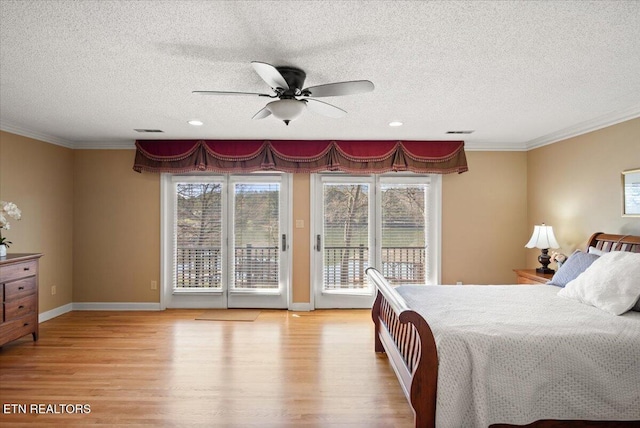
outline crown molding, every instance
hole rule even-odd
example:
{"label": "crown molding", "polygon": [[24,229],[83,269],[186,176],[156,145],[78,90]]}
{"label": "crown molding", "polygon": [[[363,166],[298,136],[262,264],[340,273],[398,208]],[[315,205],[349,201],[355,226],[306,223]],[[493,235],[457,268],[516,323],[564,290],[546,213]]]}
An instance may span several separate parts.
{"label": "crown molding", "polygon": [[5,122],[0,122],[0,130],[25,137],[71,149],[135,149],[135,140],[115,141],[100,141],[88,142],[84,141],[80,142],[61,139],[57,137],[22,128]]}
{"label": "crown molding", "polygon": [[640,117],[640,103],[623,110],[601,116],[598,118],[580,123],[543,136],[529,141],[525,143],[527,151],[547,145],[555,143],[559,141],[578,136],[626,121]]}
{"label": "crown molding", "polygon": [[82,142],[78,142],[74,145],[74,149],[93,150],[103,150],[105,149],[120,150],[124,149],[135,150],[135,140],[129,140],[127,141],[102,141]]}
{"label": "crown molding", "polygon": [[6,122],[0,122],[0,130],[33,139],[64,147],[66,148],[73,149],[75,148],[75,144],[71,141],[66,140],[53,136],[46,134],[41,133],[15,126]]}
{"label": "crown molding", "polygon": [[465,151],[469,152],[474,151],[527,151],[527,149],[523,143],[498,143],[487,141],[465,141]]}

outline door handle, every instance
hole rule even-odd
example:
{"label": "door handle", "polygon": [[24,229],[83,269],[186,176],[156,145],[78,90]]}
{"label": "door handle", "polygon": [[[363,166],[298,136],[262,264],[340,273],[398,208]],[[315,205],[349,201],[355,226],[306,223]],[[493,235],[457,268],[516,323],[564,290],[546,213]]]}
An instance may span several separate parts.
{"label": "door handle", "polygon": [[286,251],[287,247],[287,243],[286,234],[282,234],[282,250],[283,252]]}
{"label": "door handle", "polygon": [[319,233],[316,237],[316,249],[319,253],[321,250],[321,236]]}

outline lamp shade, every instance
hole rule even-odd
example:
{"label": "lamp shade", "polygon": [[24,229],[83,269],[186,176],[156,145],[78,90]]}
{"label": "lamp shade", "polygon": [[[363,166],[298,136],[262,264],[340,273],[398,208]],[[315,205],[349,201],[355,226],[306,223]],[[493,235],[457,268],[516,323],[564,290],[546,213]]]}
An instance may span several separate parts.
{"label": "lamp shade", "polygon": [[533,233],[529,241],[525,246],[527,248],[535,248],[544,249],[555,248],[559,248],[559,245],[555,237],[552,226],[548,226],[543,223],[540,225],[535,225]]}
{"label": "lamp shade", "polygon": [[294,120],[300,116],[303,112],[307,104],[303,101],[299,101],[294,99],[282,99],[280,100],[274,101],[267,104],[266,108],[278,119],[285,121],[289,121]]}

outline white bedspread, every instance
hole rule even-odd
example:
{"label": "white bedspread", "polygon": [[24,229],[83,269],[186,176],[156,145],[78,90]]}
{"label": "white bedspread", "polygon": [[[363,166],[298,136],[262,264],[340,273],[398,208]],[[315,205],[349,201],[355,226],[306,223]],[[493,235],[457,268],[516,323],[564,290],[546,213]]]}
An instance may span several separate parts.
{"label": "white bedspread", "polygon": [[486,427],[494,423],[526,424],[542,419],[631,420],[640,420],[640,312],[629,312],[621,316],[615,316],[596,308],[557,296],[558,287],[533,285],[529,286],[403,286],[396,288],[411,307],[418,311],[428,322],[434,334],[438,350],[439,364],[436,422],[438,427]]}

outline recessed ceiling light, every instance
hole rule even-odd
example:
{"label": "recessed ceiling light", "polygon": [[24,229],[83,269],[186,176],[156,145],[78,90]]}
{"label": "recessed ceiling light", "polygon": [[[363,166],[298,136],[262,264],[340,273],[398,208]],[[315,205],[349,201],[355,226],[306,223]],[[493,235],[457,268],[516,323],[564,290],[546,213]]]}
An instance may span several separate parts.
{"label": "recessed ceiling light", "polygon": [[158,129],[134,129],[134,131],[142,133],[163,133],[163,131]]}
{"label": "recessed ceiling light", "polygon": [[202,126],[203,124],[203,122],[199,120],[190,120],[189,119],[188,124],[195,126]]}
{"label": "recessed ceiling light", "polygon": [[470,134],[474,132],[474,130],[458,130],[454,131],[447,131],[446,134]]}
{"label": "recessed ceiling light", "polygon": [[398,127],[403,125],[403,122],[397,121],[393,121],[389,123],[388,126],[393,127]]}

